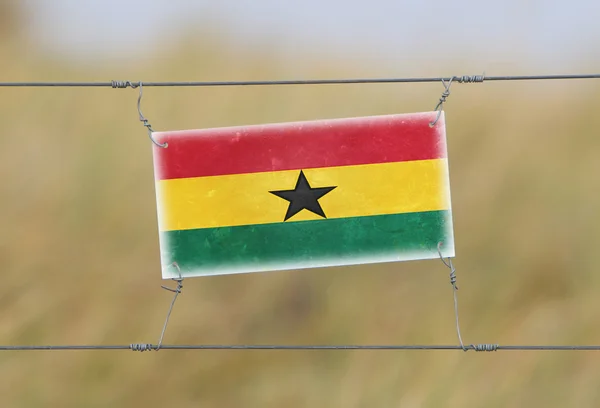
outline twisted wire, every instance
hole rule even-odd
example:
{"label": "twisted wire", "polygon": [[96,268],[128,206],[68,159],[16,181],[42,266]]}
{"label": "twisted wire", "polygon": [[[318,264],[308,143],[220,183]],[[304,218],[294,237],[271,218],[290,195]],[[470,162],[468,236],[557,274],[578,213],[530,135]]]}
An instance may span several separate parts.
{"label": "twisted wire", "polygon": [[[450,94],[450,87],[452,83],[453,79],[449,79],[451,80],[447,82],[443,81],[442,82],[445,87],[445,89],[442,94],[437,105],[436,106],[434,110],[439,111],[443,105],[446,101]],[[432,123],[435,124],[435,123],[436,122]]]}
{"label": "twisted wire", "polygon": [[171,279],[178,283],[175,289],[160,285],[162,288],[169,291],[174,292],[174,296],[170,305],[164,324],[159,340],[158,344],[156,348],[156,351],[160,350],[167,327],[173,308],[178,296],[181,292],[183,287],[183,279],[181,274],[181,270],[177,262],[174,262],[170,265],[173,266],[177,269],[178,273],[178,279]]}
{"label": "twisted wire", "polygon": [[[456,77],[452,77],[448,82],[442,79],[442,83],[445,89],[442,94],[440,98],[438,103],[433,111],[437,111],[437,115],[434,121],[430,122],[428,126],[433,127],[438,122],[442,112],[443,106],[450,94],[450,89],[452,82]],[[458,79],[467,81],[471,79],[471,77],[462,77]]]}
{"label": "twisted wire", "polygon": [[460,83],[479,83],[484,82],[485,78],[485,75],[475,75],[471,76],[465,75],[464,76],[456,77],[453,78],[454,81]]}
{"label": "twisted wire", "polygon": [[141,352],[153,350],[157,349],[156,347],[151,344],[137,343],[133,343],[135,344],[130,344],[129,348],[133,351],[137,351]]}
{"label": "twisted wire", "polygon": [[438,242],[437,246],[437,250],[440,258],[444,265],[450,269],[450,282],[453,288],[454,308],[455,317],[456,331],[460,346],[466,352],[469,348],[464,346],[460,330],[459,318],[457,293],[458,289],[457,283],[456,270],[450,258],[446,261],[443,256],[441,250],[442,242]]}
{"label": "twisted wire", "polygon": [[469,347],[477,352],[488,352],[497,351],[500,345],[496,344],[479,344],[475,345],[472,345]]}
{"label": "twisted wire", "polygon": [[471,350],[478,352],[488,352],[497,351],[501,347],[497,344],[473,344],[465,346],[462,339],[459,322],[458,301],[457,294],[458,288],[457,283],[456,270],[450,257],[447,262],[442,255],[441,250],[442,242],[438,242],[437,248],[439,256],[444,265],[450,269],[449,277],[453,289],[454,309],[457,336],[460,344],[460,348],[465,352]]}
{"label": "twisted wire", "polygon": [[[148,119],[145,118],[141,110],[141,102],[143,94],[143,85],[141,81],[135,86],[139,86],[139,94],[137,102],[137,108],[139,116],[139,120],[142,122],[143,126],[147,128],[148,136],[152,142],[154,144],[159,147],[164,148],[168,147],[168,143],[166,142],[162,144],[156,141],[153,136],[153,132],[154,132]],[[117,81],[113,81],[113,84],[117,85],[117,87],[121,86],[125,87],[129,84],[130,86],[134,87],[129,81],[121,82]]]}
{"label": "twisted wire", "polygon": [[116,88],[123,89],[129,87],[133,88],[134,89],[141,85],[141,82],[135,83],[136,82],[126,81],[120,81],[112,80],[111,83],[112,88]]}

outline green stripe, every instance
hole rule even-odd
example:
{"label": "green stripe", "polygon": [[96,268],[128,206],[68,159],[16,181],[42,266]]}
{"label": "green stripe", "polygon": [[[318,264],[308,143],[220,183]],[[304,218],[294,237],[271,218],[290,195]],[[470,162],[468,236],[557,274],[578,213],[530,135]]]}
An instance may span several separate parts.
{"label": "green stripe", "polygon": [[[162,262],[165,266],[177,261],[183,275],[238,273],[268,270],[288,269],[360,263],[383,262],[407,259],[425,259],[437,257],[437,242],[444,241],[444,256],[454,256],[453,237],[450,211],[423,212],[309,221],[161,232]],[[163,277],[173,277],[173,270],[165,270]]]}

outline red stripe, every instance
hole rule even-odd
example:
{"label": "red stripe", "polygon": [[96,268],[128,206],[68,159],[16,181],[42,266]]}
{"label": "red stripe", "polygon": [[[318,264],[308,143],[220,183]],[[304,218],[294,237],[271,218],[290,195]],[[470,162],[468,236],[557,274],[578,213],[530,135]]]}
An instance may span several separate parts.
{"label": "red stripe", "polygon": [[168,142],[168,148],[154,147],[156,180],[247,173],[391,162],[432,159],[446,157],[445,131],[443,114],[434,128],[428,125],[435,118],[436,112],[327,120],[224,128],[154,133],[154,137],[159,143]]}

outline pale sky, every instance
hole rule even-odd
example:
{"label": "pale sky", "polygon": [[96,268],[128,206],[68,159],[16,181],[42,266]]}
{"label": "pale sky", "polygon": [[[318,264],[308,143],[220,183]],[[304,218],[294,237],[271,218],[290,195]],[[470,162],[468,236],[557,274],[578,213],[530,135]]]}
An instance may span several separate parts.
{"label": "pale sky", "polygon": [[510,67],[520,60],[540,68],[545,72],[562,72],[584,61],[600,63],[600,0],[509,0],[494,2],[459,0],[455,1],[379,0],[360,1],[352,0],[214,0],[25,0],[21,2],[30,6],[35,37],[46,48],[76,55],[100,54],[106,50],[116,51],[125,57],[134,50],[157,52],[156,40],[176,37],[183,26],[205,27],[212,22],[210,32],[214,35],[224,34],[235,37],[251,46],[265,37],[280,53],[293,53],[301,47],[317,53],[369,58],[375,54],[379,59],[396,63],[417,60],[430,63],[463,57],[477,58],[481,64],[473,69]]}

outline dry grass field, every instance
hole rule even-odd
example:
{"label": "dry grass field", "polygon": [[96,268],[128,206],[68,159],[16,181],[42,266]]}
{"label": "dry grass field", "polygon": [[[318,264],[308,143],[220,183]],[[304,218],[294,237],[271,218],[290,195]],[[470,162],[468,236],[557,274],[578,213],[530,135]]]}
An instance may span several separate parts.
{"label": "dry grass field", "polygon": [[[0,344],[124,344],[157,341],[172,294],[161,289],[151,144],[136,115],[137,90],[0,88],[0,264],[3,270],[0,288]],[[600,344],[600,278],[597,251],[600,228],[600,116],[598,112],[599,84],[592,81],[455,84],[445,107],[455,228],[462,335],[466,343],[535,344]],[[126,351],[0,352],[0,402],[5,407],[391,407],[591,407],[600,405],[600,354],[592,352],[332,351],[164,351],[145,353]],[[456,344],[451,286],[443,263],[432,261],[188,279],[175,307],[164,342],[171,344],[393,344]],[[346,86],[217,88],[145,88],[143,112],[157,130],[182,129],[424,111],[432,110],[443,88],[440,84]],[[0,80],[111,80],[267,79],[297,77],[276,56],[251,50],[235,52],[217,39],[187,43],[125,67],[117,64],[74,65],[35,49],[4,20],[0,33]],[[302,69],[305,78],[371,76],[366,68],[320,58]]]}

